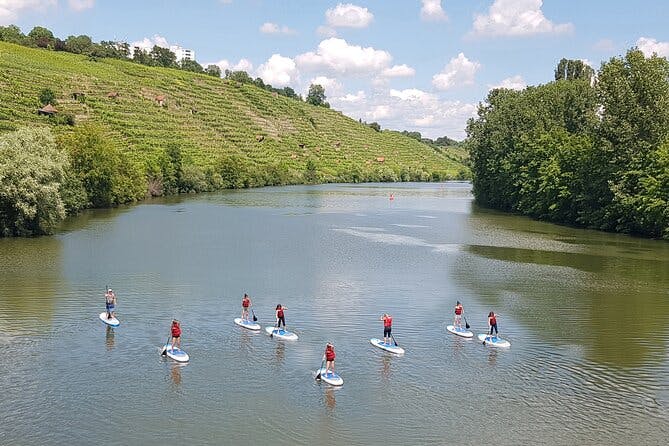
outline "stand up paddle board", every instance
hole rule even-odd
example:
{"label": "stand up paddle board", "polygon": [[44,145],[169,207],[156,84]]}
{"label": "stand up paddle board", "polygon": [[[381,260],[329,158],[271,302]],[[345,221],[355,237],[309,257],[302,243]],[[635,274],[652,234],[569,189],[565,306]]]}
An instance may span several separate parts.
{"label": "stand up paddle board", "polygon": [[273,326],[269,326],[265,328],[266,332],[274,337],[281,339],[288,340],[297,340],[298,336],[294,333],[283,329],[284,328],[278,328]]}
{"label": "stand up paddle board", "polygon": [[370,339],[370,343],[376,347],[390,352],[399,355],[404,354],[404,349],[400,347],[393,344],[387,344],[382,340],[375,338]]}
{"label": "stand up paddle board", "polygon": [[171,344],[167,344],[163,346],[163,351],[165,351],[167,356],[176,361],[181,362],[189,362],[189,355],[184,351],[178,348],[173,348]]}
{"label": "stand up paddle board", "polygon": [[456,327],[452,325],[449,325],[446,327],[448,331],[456,335],[467,338],[471,338],[474,336],[473,332],[461,327]]}
{"label": "stand up paddle board", "polygon": [[260,330],[261,328],[260,324],[257,323],[249,320],[244,320],[240,318],[235,318],[234,320],[235,324],[250,330]]}
{"label": "stand up paddle board", "polygon": [[323,381],[331,385],[336,386],[341,386],[344,382],[342,378],[337,374],[331,371],[325,374],[325,368],[321,368],[316,372],[319,377]]}
{"label": "stand up paddle board", "polygon": [[107,316],[107,312],[101,312],[99,316],[100,320],[106,324],[112,327],[116,327],[120,325],[120,321],[115,317],[109,318],[108,320]]}
{"label": "stand up paddle board", "polygon": [[498,335],[492,336],[485,334],[479,334],[478,338],[481,342],[485,341],[485,345],[489,345],[497,347],[510,347],[510,342],[497,336]]}

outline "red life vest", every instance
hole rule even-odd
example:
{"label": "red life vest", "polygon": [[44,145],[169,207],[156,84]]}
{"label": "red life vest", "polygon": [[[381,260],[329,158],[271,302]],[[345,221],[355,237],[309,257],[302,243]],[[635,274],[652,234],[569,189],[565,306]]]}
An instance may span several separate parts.
{"label": "red life vest", "polygon": [[392,317],[388,316],[383,320],[384,324],[384,327],[391,327],[392,323]]}
{"label": "red life vest", "polygon": [[242,306],[245,308],[248,308],[250,304],[250,299],[246,298],[243,298],[242,302]]}
{"label": "red life vest", "polygon": [[284,316],[283,308],[281,308],[277,310],[277,317],[279,318],[283,318]]}
{"label": "red life vest", "polygon": [[335,352],[333,348],[329,347],[327,347],[325,352],[326,358],[327,361],[331,361],[335,360]]}
{"label": "red life vest", "polygon": [[491,325],[496,325],[496,318],[495,316],[491,316],[489,320],[490,325],[493,326]]}
{"label": "red life vest", "polygon": [[181,335],[181,330],[179,325],[177,324],[173,324],[171,328],[172,335],[173,337],[177,337]]}
{"label": "red life vest", "polygon": [[463,308],[460,306],[456,306],[455,310],[455,314],[457,315],[461,315],[462,313]]}

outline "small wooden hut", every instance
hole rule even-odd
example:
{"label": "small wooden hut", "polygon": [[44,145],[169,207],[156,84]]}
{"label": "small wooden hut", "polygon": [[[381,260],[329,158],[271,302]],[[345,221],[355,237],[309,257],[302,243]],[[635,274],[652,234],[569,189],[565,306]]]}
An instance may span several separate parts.
{"label": "small wooden hut", "polygon": [[49,104],[48,104],[43,107],[37,110],[38,115],[42,115],[51,116],[58,112],[53,105]]}

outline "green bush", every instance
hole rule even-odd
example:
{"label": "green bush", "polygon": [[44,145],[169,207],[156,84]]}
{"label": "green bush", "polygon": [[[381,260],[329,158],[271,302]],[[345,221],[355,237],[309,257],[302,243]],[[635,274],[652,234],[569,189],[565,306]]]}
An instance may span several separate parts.
{"label": "green bush", "polygon": [[55,227],[65,216],[65,208],[59,192],[67,164],[67,155],[58,149],[50,130],[42,128],[34,129],[23,128],[13,132],[0,136],[0,236],[27,236],[51,233]]}

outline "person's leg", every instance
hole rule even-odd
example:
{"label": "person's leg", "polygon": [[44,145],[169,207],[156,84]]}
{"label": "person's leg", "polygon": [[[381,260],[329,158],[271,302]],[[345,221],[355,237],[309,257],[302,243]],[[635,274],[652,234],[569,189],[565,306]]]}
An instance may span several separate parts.
{"label": "person's leg", "polygon": [[495,335],[498,335],[498,329],[497,324],[494,325]]}

